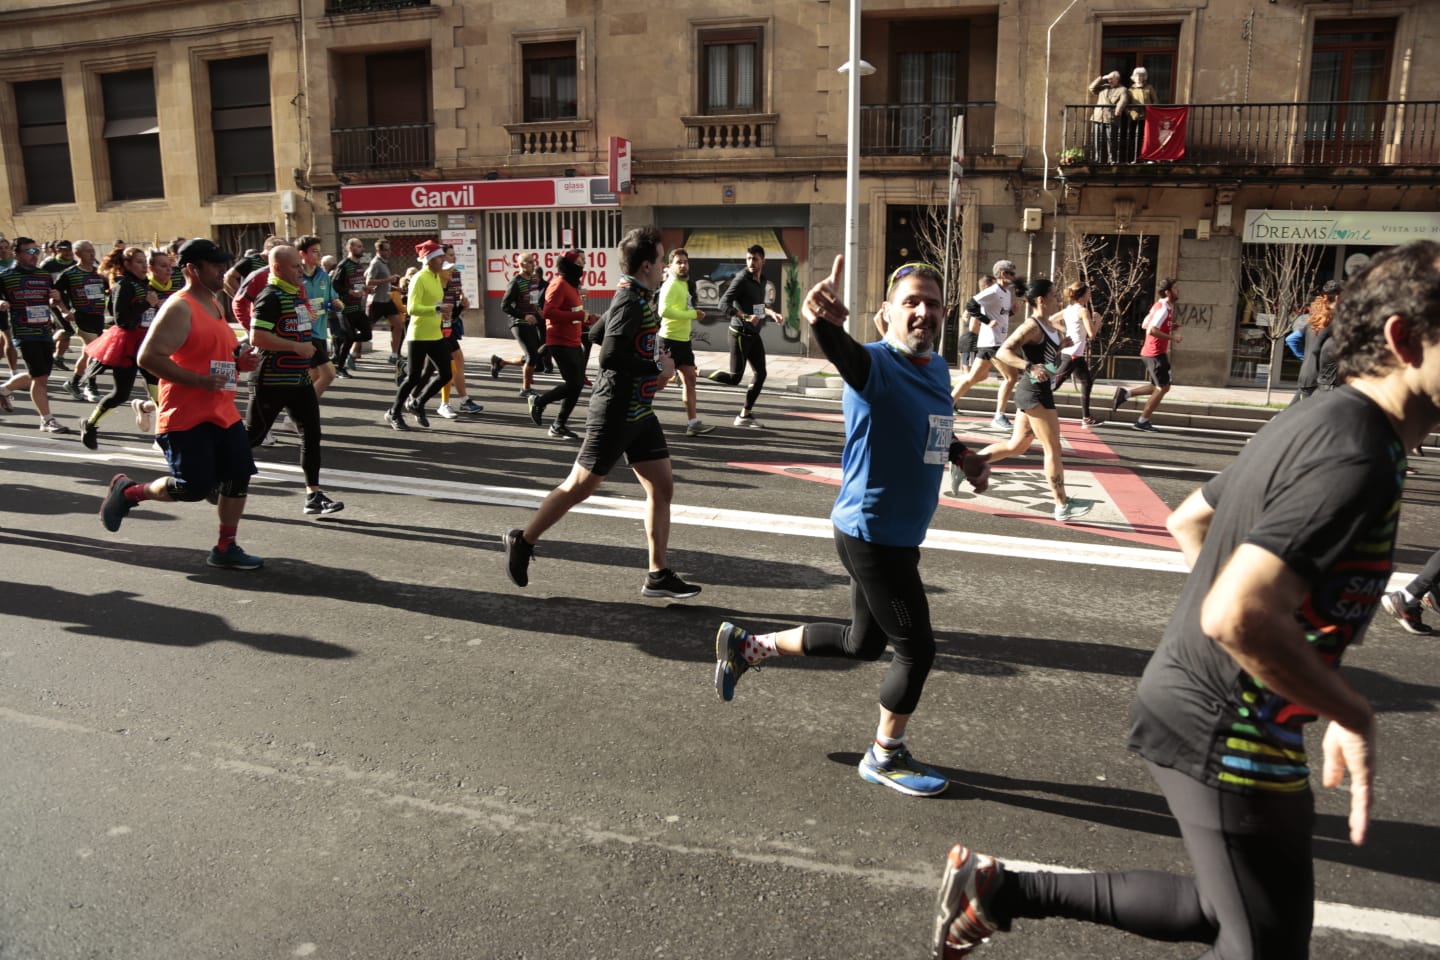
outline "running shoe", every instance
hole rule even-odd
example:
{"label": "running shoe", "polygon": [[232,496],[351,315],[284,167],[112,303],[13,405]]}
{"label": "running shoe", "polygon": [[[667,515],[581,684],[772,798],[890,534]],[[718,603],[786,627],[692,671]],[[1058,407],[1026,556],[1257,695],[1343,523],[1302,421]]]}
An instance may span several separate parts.
{"label": "running shoe", "polygon": [[518,391],[518,397],[522,399],[527,399],[531,397],[539,397],[539,392],[531,388],[526,388]]}
{"label": "running shoe", "polygon": [[1063,506],[1057,506],[1054,511],[1054,519],[1058,522],[1069,522],[1083,517],[1093,509],[1094,502],[1085,499],[1070,497]]}
{"label": "running shoe", "polygon": [[417,398],[412,397],[405,403],[405,409],[413,415],[418,425],[427,429],[430,425],[428,417],[424,410],[423,406],[419,403]]}
{"label": "running shoe", "polygon": [[11,398],[12,394],[8,391],[0,391],[0,410],[7,412],[13,412],[14,408]]}
{"label": "running shoe", "polygon": [[1012,429],[1013,425],[1012,421],[1003,413],[997,413],[992,419],[991,424],[993,428],[1007,430]]}
{"label": "running shoe", "polygon": [[1151,421],[1143,419],[1137,419],[1132,425],[1132,429],[1144,432],[1155,432],[1156,428]]}
{"label": "running shoe", "polygon": [[397,432],[408,432],[410,429],[402,414],[387,409],[384,415],[384,422],[390,426]]}
{"label": "running shoe", "polygon": [[38,429],[42,432],[59,435],[68,434],[73,432],[71,428],[62,424],[53,416],[48,416],[42,419]]}
{"label": "running shoe", "polygon": [[87,449],[94,450],[98,449],[98,429],[96,425],[88,421],[82,422],[81,442]]}
{"label": "running shoe", "polygon": [[1096,418],[1086,416],[1081,421],[1081,427],[1088,429],[1098,425],[1102,422]]}
{"label": "running shoe", "polygon": [[1129,391],[1122,387],[1116,389],[1112,400],[1111,413],[1112,419],[1119,407],[1129,399]]}
{"label": "running shoe", "polygon": [[344,502],[334,501],[320,491],[307,494],[303,511],[306,516],[328,516],[344,510]]}
{"label": "running shoe", "polygon": [[1428,591],[1421,599],[1422,606],[1436,613],[1440,613],[1440,599],[1434,591]]}
{"label": "running shoe", "polygon": [[62,356],[54,356],[52,363],[53,368],[59,370],[68,372],[70,368],[68,364]]}
{"label": "running shoe", "polygon": [[506,568],[509,579],[517,586],[524,587],[528,585],[528,567],[534,555],[535,547],[524,538],[522,530],[517,528],[509,531],[502,536],[506,557]]}
{"label": "running shoe", "polygon": [[126,475],[122,473],[113,476],[106,496],[103,501],[99,512],[104,526],[109,532],[116,532],[133,505],[125,496],[125,492],[134,482]]}
{"label": "running shoe", "polygon": [[336,379],[352,379],[353,377],[351,373],[342,365],[336,367],[335,375]]}
{"label": "running shoe", "polygon": [[137,399],[132,400],[130,404],[134,412],[137,430],[148,435],[154,432],[154,410],[146,400]]}
{"label": "running shoe", "polygon": [[706,424],[702,421],[698,421],[687,424],[686,435],[692,437],[705,435],[716,429],[714,425]]}
{"label": "running shoe", "polygon": [[399,363],[400,358],[397,353],[390,353],[387,357],[387,363],[393,366]]}
{"label": "running shoe", "polygon": [[447,419],[456,419],[459,415],[449,403],[442,402],[437,409],[437,414],[441,417]]}
{"label": "running shoe", "polygon": [[459,405],[458,412],[466,414],[477,414],[483,412],[484,406],[467,397],[464,402]]}
{"label": "running shoe", "polygon": [[737,416],[734,421],[734,426],[756,429],[760,429],[761,425],[755,417],[741,414]]}
{"label": "running shoe", "polygon": [[346,365],[347,369],[351,372],[356,371],[358,360],[356,355],[352,354],[347,358]]}
{"label": "running shoe", "polygon": [[543,418],[544,404],[538,401],[538,396],[532,393],[527,399],[527,406],[530,418],[537,427],[543,426]]}
{"label": "running shoe", "polygon": [[81,393],[84,400],[91,403],[98,403],[101,397],[93,382],[88,382],[81,383]]}
{"label": "running shoe", "polygon": [[661,571],[648,573],[640,593],[643,598],[662,598],[685,599],[692,598],[701,592],[701,587],[686,582],[668,568]]}
{"label": "running shoe", "polygon": [[260,569],[264,563],[263,559],[246,553],[237,543],[232,542],[224,552],[212,548],[207,559],[207,564],[212,567],[223,569],[242,570],[253,570]]}
{"label": "running shoe", "polygon": [[557,423],[551,425],[548,430],[548,436],[553,439],[562,440],[578,440],[581,438],[566,426],[562,424]]}
{"label": "running shoe", "polygon": [[736,684],[741,676],[753,667],[742,656],[743,643],[751,636],[747,631],[729,622],[722,622],[716,634],[716,656],[717,662],[714,680],[715,689],[722,700],[728,702],[733,699]]}
{"label": "running shoe", "polygon": [[68,379],[61,384],[63,391],[77,401],[84,401],[85,397],[78,383]]}
{"label": "running shoe", "polygon": [[503,368],[504,364],[503,360],[497,355],[493,355],[490,359],[490,374],[493,379],[499,379],[500,373]]}
{"label": "running shoe", "polygon": [[968,955],[978,946],[996,933],[1009,931],[1009,925],[1000,923],[992,916],[990,902],[999,889],[1004,875],[1003,865],[992,857],[976,853],[957,843],[948,853],[938,897],[935,926],[932,936],[932,957],[936,960],[957,960]]}
{"label": "running shoe", "polygon": [[887,786],[907,796],[925,797],[938,795],[948,787],[949,781],[934,770],[914,759],[906,747],[902,745],[891,754],[888,760],[879,760],[873,744],[862,758],[858,766],[859,776],[867,781]]}
{"label": "running shoe", "polygon": [[1405,595],[1402,591],[1395,591],[1384,595],[1381,599],[1382,608],[1392,616],[1403,629],[1412,634],[1419,635],[1429,635],[1434,632],[1433,628],[1423,622],[1421,604],[1408,604]]}

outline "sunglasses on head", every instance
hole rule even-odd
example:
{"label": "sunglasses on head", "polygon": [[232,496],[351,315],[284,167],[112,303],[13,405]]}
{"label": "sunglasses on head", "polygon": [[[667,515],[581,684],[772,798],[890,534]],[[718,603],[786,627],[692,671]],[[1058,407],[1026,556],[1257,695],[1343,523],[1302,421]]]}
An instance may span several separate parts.
{"label": "sunglasses on head", "polygon": [[892,289],[901,280],[917,272],[927,276],[939,277],[940,272],[935,266],[922,262],[912,262],[901,265],[891,275],[886,288]]}

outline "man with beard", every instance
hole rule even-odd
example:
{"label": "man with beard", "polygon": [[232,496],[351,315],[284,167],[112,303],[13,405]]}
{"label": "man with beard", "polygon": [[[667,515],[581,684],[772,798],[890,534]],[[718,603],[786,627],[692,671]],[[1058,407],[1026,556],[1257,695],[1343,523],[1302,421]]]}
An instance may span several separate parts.
{"label": "man with beard", "polygon": [[1153,305],[1142,325],[1145,335],[1141,356],[1146,368],[1147,383],[1131,388],[1117,387],[1112,404],[1112,417],[1121,405],[1134,397],[1149,396],[1138,419],[1132,425],[1135,430],[1155,431],[1151,417],[1171,388],[1170,344],[1182,342],[1183,338],[1176,330],[1176,319],[1174,306],[1178,301],[1178,281],[1173,277],[1162,281],[1159,290],[1160,299]]}
{"label": "man with beard", "polygon": [[688,424],[686,432],[688,436],[699,436],[714,431],[714,426],[703,423],[696,413],[696,365],[691,341],[692,323],[704,319],[704,313],[695,308],[688,279],[689,267],[688,251],[678,247],[670,253],[670,274],[661,286],[659,298],[659,311],[661,319],[660,337],[663,348],[669,352],[680,377]]}
{"label": "man with beard", "polygon": [[208,240],[194,239],[181,246],[178,259],[186,280],[184,288],[162,306],[141,345],[140,364],[160,379],[158,441],[170,466],[170,476],[140,484],[122,473],[113,477],[99,513],[104,527],[114,533],[134,505],[147,500],[195,502],[216,497],[220,534],[206,561],[212,568],[258,570],[264,561],[245,552],[236,541],[237,526],[244,510],[250,477],[256,472],[246,432],[234,400],[237,370],[254,365],[253,353],[242,354],[219,298],[230,255]]}

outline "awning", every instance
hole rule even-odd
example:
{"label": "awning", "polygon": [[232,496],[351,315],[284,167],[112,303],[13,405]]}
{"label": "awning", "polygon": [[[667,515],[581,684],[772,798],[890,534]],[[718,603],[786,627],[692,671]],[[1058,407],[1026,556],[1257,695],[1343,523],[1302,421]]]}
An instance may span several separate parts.
{"label": "awning", "polygon": [[761,228],[750,228],[718,229],[704,228],[694,230],[687,235],[683,245],[692,260],[732,260],[743,261],[750,246],[758,244],[765,249],[767,259],[789,259],[773,229]]}

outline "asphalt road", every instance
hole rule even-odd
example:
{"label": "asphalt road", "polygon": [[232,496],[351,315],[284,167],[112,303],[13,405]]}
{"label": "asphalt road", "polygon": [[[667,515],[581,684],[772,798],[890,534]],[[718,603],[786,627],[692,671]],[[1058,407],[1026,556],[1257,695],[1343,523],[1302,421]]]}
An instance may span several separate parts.
{"label": "asphalt road", "polygon": [[[998,470],[995,495],[943,501],[922,561],[942,650],[910,735],[915,754],[954,776],[946,796],[916,801],[859,780],[854,768],[872,733],[882,664],[784,661],[744,677],[734,703],[721,704],[711,688],[713,630],[725,617],[766,629],[847,616],[848,588],[826,522],[840,447],[839,405],[768,394],[757,410],[765,430],[731,428],[739,392],[703,387],[701,413],[722,427],[706,438],[684,438],[677,392],[661,395],[678,476],[671,565],[705,589],[691,602],[641,600],[644,558],[638,487],[624,470],[542,542],[527,590],[506,581],[499,541],[567,471],[576,447],[547,439],[527,421],[513,375],[499,382],[470,371],[481,415],[399,435],[379,423],[389,380],[375,361],[326,396],[326,490],[348,507],[323,524],[303,517],[295,438],[264,450],[239,542],[268,561],[256,574],[207,569],[215,515],[206,505],[142,505],[113,536],[95,516],[107,480],[118,469],[146,479],[164,468],[123,410],[106,421],[99,452],[37,433],[28,414],[0,418],[0,859],[0,959],[63,958],[899,958],[924,956],[941,857],[954,840],[1017,861],[1086,869],[1187,869],[1178,833],[1140,763],[1123,750],[1130,693],[1172,609],[1183,575],[1162,530],[1165,511],[1237,453],[1242,435],[1067,428],[1071,493],[1101,500],[1089,525],[1050,523],[1036,454]],[[1377,824],[1363,849],[1344,840],[1345,792],[1318,792],[1316,957],[1434,957],[1440,945],[1440,813],[1433,801],[1440,681],[1430,641],[1384,621],[1348,659],[1348,673],[1383,709]],[[1200,952],[1069,922],[1023,922],[984,951],[991,957],[1184,958]],[[1421,461],[1407,498],[1398,563],[1413,572],[1432,548],[1440,514],[1440,463]],[[82,405],[56,401],[68,420]]]}

